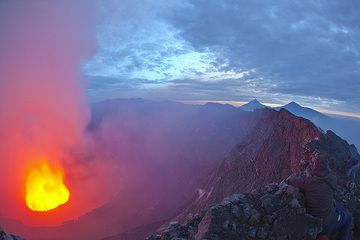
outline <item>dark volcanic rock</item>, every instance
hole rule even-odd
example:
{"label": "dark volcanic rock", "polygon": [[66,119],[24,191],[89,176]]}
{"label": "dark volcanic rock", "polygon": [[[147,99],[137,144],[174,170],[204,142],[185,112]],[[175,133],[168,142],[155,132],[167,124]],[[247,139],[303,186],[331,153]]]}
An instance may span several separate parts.
{"label": "dark volcanic rock", "polygon": [[[189,204],[182,209],[169,227],[163,225],[158,231],[162,233],[149,237],[150,240],[163,240],[236,239],[314,239],[321,229],[321,221],[306,214],[303,199],[298,189],[285,185],[269,184],[273,182],[280,182],[293,173],[307,175],[313,160],[304,152],[304,148],[308,149],[311,154],[320,154],[326,156],[329,160],[332,171],[338,177],[340,190],[336,195],[336,200],[344,203],[352,212],[354,216],[354,240],[360,235],[360,190],[358,184],[360,180],[360,158],[355,146],[349,144],[331,131],[324,132],[308,120],[293,115],[285,110],[277,112],[270,109],[262,109],[254,112],[253,120],[245,135],[220,164],[214,167],[212,172]],[[217,146],[210,149],[217,152]],[[234,123],[230,128],[231,129],[238,123]],[[212,108],[217,106],[206,106]]]}
{"label": "dark volcanic rock", "polygon": [[[314,160],[313,156],[320,154],[328,159],[332,172],[338,177],[339,190],[335,195],[336,200],[343,203],[352,213],[354,217],[354,233],[352,239],[356,240],[360,239],[360,172],[359,153],[354,145],[350,145],[331,131],[324,132],[309,121],[295,116],[283,110],[277,114],[269,110],[260,110],[265,112],[252,133],[233,149],[231,153],[213,173],[199,195],[193,201],[176,219],[181,222],[195,213],[201,213],[201,222],[195,226],[196,234],[190,234],[187,230],[187,221],[178,227],[166,228],[167,235],[151,236],[149,240],[192,239],[296,239],[314,239],[321,230],[321,221],[307,214],[304,205],[303,199],[298,189],[286,185],[268,184],[272,182],[280,182],[292,174],[308,175],[310,167]],[[231,194],[232,196],[220,204],[212,206]],[[182,235],[178,235],[178,228],[181,228]],[[242,194],[232,195],[239,192],[247,194]],[[338,239],[335,235],[330,239]],[[306,154],[304,149],[308,150]]]}
{"label": "dark volcanic rock", "polygon": [[313,151],[315,151],[326,156],[329,160],[330,166],[333,172],[337,176],[339,188],[335,195],[336,200],[342,203],[352,212],[354,220],[354,230],[353,239],[360,239],[360,188],[359,184],[360,180],[360,169],[358,160],[349,162],[348,159],[359,159],[359,153],[354,145],[350,145],[344,140],[339,137],[332,131],[327,131],[326,133],[321,135],[319,139],[308,144],[306,147]]}
{"label": "dark volcanic rock", "polygon": [[0,240],[26,240],[22,238],[21,237],[10,234],[5,233],[5,232],[0,226]]}
{"label": "dark volcanic rock", "polygon": [[[235,193],[255,191],[273,182],[279,182],[290,175],[294,170],[297,171],[300,167],[300,162],[304,157],[303,152],[303,148],[306,144],[319,138],[321,134],[320,130],[308,120],[293,115],[285,110],[276,111],[269,109],[254,111],[262,113],[261,118],[252,132],[239,144],[232,150],[228,157],[226,157],[220,166],[215,170],[206,183],[202,195],[194,200],[177,218],[180,221],[186,218],[188,214],[199,212],[203,209],[211,204],[218,203],[227,196]],[[263,199],[265,205],[267,199]]]}
{"label": "dark volcanic rock", "polygon": [[[303,197],[298,191],[294,191],[294,188],[285,184],[279,185],[274,183],[266,189],[268,190],[255,194],[247,194],[243,195],[239,194],[230,196],[220,203],[207,209],[199,215],[194,216],[183,224],[176,223],[171,224],[162,234],[150,236],[147,240],[178,240],[182,239],[191,240],[200,240],[204,239],[211,240],[258,239],[289,239],[293,240],[316,239],[317,234],[322,230],[322,220],[306,214]],[[266,198],[266,207],[263,203]]]}

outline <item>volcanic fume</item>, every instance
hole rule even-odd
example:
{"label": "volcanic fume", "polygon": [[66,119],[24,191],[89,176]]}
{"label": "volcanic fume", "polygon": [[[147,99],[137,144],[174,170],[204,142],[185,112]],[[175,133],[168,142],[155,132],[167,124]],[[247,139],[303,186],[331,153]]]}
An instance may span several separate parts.
{"label": "volcanic fume", "polygon": [[[1,171],[0,188],[2,196],[0,207],[0,215],[19,220],[31,225],[59,223],[86,211],[80,206],[89,207],[89,203],[78,204],[86,194],[86,184],[79,184],[79,172],[84,170],[85,166],[72,156],[73,149],[79,149],[89,141],[85,135],[84,130],[89,118],[88,109],[84,94],[84,85],[81,75],[81,62],[92,56],[94,51],[94,24],[96,5],[95,1],[67,1],[1,1],[0,6],[0,133],[0,167]],[[57,209],[55,212],[40,214],[40,212]]]}

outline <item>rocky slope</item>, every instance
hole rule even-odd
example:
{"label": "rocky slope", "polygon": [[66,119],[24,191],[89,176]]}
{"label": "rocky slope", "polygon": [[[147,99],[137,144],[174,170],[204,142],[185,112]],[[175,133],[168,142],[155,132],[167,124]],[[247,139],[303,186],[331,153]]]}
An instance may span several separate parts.
{"label": "rocky slope", "polygon": [[[317,234],[321,233],[322,225],[322,220],[314,217],[306,213],[303,196],[298,189],[284,183],[279,184],[274,183],[265,187],[264,191],[246,194],[235,194],[226,198],[220,203],[205,209],[199,213],[192,216],[182,224],[178,222],[171,222],[165,230],[159,234],[151,235],[147,240],[225,240],[243,239],[246,240],[258,239],[281,240],[295,240],[316,239]],[[354,186],[353,182],[349,182],[348,186],[338,193],[337,200],[345,204],[352,212],[354,216],[354,231],[352,239],[355,240],[359,239],[359,220],[360,214],[359,207],[359,188]],[[329,239],[335,240],[338,238],[336,234]]]}
{"label": "rocky slope", "polygon": [[264,109],[255,112],[262,113],[262,117],[254,129],[241,143],[234,147],[229,156],[225,158],[221,165],[217,168],[209,178],[201,192],[187,208],[178,216],[177,220],[184,220],[189,213],[198,212],[211,204],[220,202],[227,196],[234,193],[243,192],[249,192],[263,187],[270,183],[280,181],[290,175],[293,170],[299,170],[300,160],[304,158],[303,153],[303,147],[308,143],[319,138],[321,134],[320,130],[309,121],[305,119],[295,116],[284,110],[277,112],[271,109]]}
{"label": "rocky slope", "polygon": [[284,109],[290,112],[295,115],[311,120],[314,124],[325,130],[330,129],[335,132],[340,136],[350,142],[356,144],[354,145],[360,146],[360,137],[358,133],[360,132],[360,119],[350,117],[346,117],[337,115],[327,115],[310,108],[304,107],[294,102],[288,104],[280,107],[273,108],[276,110]]}
{"label": "rocky slope", "polygon": [[[195,197],[193,201],[175,220],[184,224],[172,223],[161,235],[149,237],[153,240],[158,239],[164,240],[171,239],[313,239],[320,230],[321,223],[305,213],[302,197],[292,187],[289,193],[287,186],[275,184],[265,187],[272,182],[280,182],[292,173],[308,175],[312,159],[305,155],[304,149],[313,154],[324,154],[329,160],[331,169],[337,175],[340,191],[336,193],[336,200],[343,203],[352,211],[354,218],[354,239],[359,239],[360,233],[360,218],[359,159],[359,155],[354,145],[350,145],[331,131],[323,132],[317,128],[309,121],[295,116],[282,109],[278,114],[270,110],[261,110],[267,111],[253,132],[240,144],[235,147],[232,152],[213,173],[199,195]],[[216,205],[227,196],[238,193],[246,193],[227,198],[220,204]],[[268,217],[272,219],[269,223]]]}
{"label": "rocky slope", "polygon": [[201,240],[204,239],[212,240],[257,239],[289,239],[294,240],[311,239],[315,239],[317,234],[322,231],[321,219],[315,218],[307,214],[304,205],[303,197],[296,188],[283,184],[271,184],[263,191],[259,193],[249,194],[238,194],[232,195],[219,204],[213,206],[192,217],[185,223],[181,225],[177,222],[170,223],[170,225],[162,234],[150,236],[147,240],[162,240],[185,239]]}

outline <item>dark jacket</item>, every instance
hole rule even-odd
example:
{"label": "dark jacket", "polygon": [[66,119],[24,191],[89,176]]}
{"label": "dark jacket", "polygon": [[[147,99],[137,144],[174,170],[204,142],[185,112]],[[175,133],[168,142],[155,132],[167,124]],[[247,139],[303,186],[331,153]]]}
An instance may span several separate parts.
{"label": "dark jacket", "polygon": [[320,176],[298,177],[290,177],[288,180],[288,184],[298,187],[305,197],[307,213],[313,216],[318,217],[323,219],[323,225],[325,226],[331,223],[336,216],[336,212],[334,204],[334,193],[336,189],[337,185],[337,180],[335,176],[329,173],[327,175],[319,177]]}

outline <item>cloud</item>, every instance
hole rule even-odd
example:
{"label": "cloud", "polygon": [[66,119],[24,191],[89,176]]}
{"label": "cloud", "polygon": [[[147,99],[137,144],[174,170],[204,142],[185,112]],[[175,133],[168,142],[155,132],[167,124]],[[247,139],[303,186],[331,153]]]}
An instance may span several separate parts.
{"label": "cloud", "polygon": [[210,49],[228,60],[228,69],[239,71],[250,68],[255,70],[264,78],[276,83],[267,90],[272,93],[299,95],[335,99],[353,104],[360,101],[359,97],[360,81],[356,80],[360,77],[359,60],[360,62],[359,47],[360,32],[356,23],[360,21],[360,17],[355,11],[360,9],[360,4],[354,1],[332,1],[329,5],[329,1],[303,1],[299,2],[287,1],[279,1],[275,3],[267,1],[238,1],[232,0],[210,1],[194,0],[191,6],[180,9],[176,12],[175,17],[169,16],[168,20],[181,31],[181,36],[188,41],[197,49]]}
{"label": "cloud", "polygon": [[[139,88],[143,87],[143,83],[135,79],[146,79],[154,82],[156,86],[153,96],[159,92],[159,80],[164,83],[162,90],[165,96],[170,96],[164,92],[185,87],[178,80],[187,81],[188,91],[196,98],[196,92],[203,87],[200,97],[207,91],[207,98],[227,98],[231,96],[247,100],[249,96],[264,97],[274,97],[276,101],[282,101],[290,96],[301,101],[306,99],[314,105],[360,112],[358,104],[360,100],[360,31],[358,27],[360,3],[351,0],[339,1],[312,1],[308,0],[297,2],[283,0],[274,2],[268,1],[225,0],[211,1],[200,0],[188,1],[168,1],[137,0],[118,3],[114,1],[104,2],[103,21],[99,23],[98,32],[99,51],[96,58],[85,69],[88,75],[116,78],[120,81],[130,79],[134,87],[137,81]],[[225,94],[217,89],[209,89],[211,84],[202,80],[217,81],[213,86],[223,89],[231,89],[231,93]],[[252,76],[252,84],[245,85],[249,77],[241,75],[250,72]],[[177,92],[176,98],[186,98],[182,92]],[[234,89],[242,89],[236,93]],[[190,89],[191,84],[196,88]]]}

